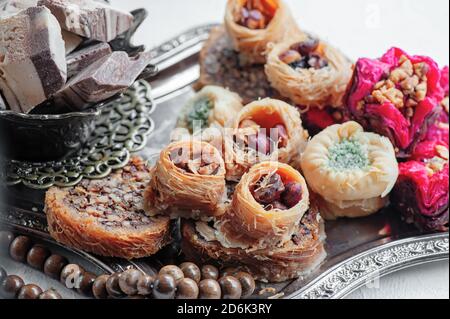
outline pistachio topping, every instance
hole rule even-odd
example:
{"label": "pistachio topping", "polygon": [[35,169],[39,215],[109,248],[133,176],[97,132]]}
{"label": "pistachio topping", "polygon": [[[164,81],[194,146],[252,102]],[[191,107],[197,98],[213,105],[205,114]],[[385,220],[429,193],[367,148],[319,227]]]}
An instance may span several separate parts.
{"label": "pistachio topping", "polygon": [[195,129],[202,129],[208,126],[209,119],[210,113],[213,108],[213,103],[210,99],[203,97],[196,101],[193,106],[191,110],[188,112],[187,117],[188,127],[191,132]]}
{"label": "pistachio topping", "polygon": [[359,142],[352,140],[346,139],[332,146],[329,150],[328,163],[328,167],[337,170],[345,170],[364,169],[369,166],[369,161],[367,152]]}

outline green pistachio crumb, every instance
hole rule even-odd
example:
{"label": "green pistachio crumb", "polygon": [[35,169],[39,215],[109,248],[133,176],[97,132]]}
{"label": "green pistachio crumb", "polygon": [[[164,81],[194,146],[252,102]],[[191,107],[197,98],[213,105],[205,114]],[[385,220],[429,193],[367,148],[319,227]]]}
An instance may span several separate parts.
{"label": "green pistachio crumb", "polygon": [[366,169],[369,165],[369,161],[367,152],[359,142],[352,140],[344,140],[332,146],[329,150],[328,162],[328,166],[333,169],[341,171],[343,170]]}
{"label": "green pistachio crumb", "polygon": [[207,98],[201,98],[195,103],[192,109],[188,112],[187,117],[188,127],[191,132],[194,130],[194,125],[196,126],[195,129],[201,128],[202,129],[208,126],[208,121],[210,113],[213,107],[213,104],[211,100]]}

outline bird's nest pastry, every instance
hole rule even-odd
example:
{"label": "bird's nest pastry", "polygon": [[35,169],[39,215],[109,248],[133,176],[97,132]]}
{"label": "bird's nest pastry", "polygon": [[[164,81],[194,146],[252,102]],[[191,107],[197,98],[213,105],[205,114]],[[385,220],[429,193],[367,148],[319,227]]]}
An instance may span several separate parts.
{"label": "bird's nest pastry", "polygon": [[216,239],[217,229],[213,226],[203,222],[183,221],[181,226],[182,242],[182,249],[187,258],[202,263],[214,262],[224,267],[237,267],[250,273],[258,280],[265,282],[281,282],[309,275],[326,259],[326,253],[324,245],[325,239],[324,223],[316,207],[313,203],[301,220],[300,224],[296,226],[291,238],[281,247],[249,251],[241,248],[226,248]]}
{"label": "bird's nest pastry", "polygon": [[353,118],[361,124],[365,129],[388,137],[394,145],[398,157],[408,158],[414,150],[415,145],[424,138],[429,128],[435,121],[441,110],[440,103],[444,97],[444,89],[441,82],[441,71],[435,61],[428,57],[422,56],[412,56],[397,48],[392,48],[379,59],[359,59],[356,65],[352,82],[346,99],[346,103]]}
{"label": "bird's nest pastry", "polygon": [[188,129],[190,133],[213,126],[218,127],[223,127],[243,108],[242,100],[237,94],[218,86],[206,86],[187,102],[177,123],[177,127]]}
{"label": "bird's nest pastry", "polygon": [[230,124],[232,130],[224,136],[224,154],[227,171],[226,176],[228,181],[239,181],[240,177],[252,166],[260,162],[269,160],[282,162],[288,164],[294,164],[298,162],[302,152],[305,148],[307,143],[308,135],[307,131],[303,129],[301,120],[297,109],[283,101],[268,98],[250,103],[241,110]]}
{"label": "bird's nest pastry", "polygon": [[45,200],[45,210],[47,217],[49,232],[54,239],[67,246],[103,256],[130,259],[146,257],[154,254],[171,241],[169,218],[163,216],[155,218],[147,216],[144,211],[144,190],[150,179],[150,170],[141,158],[131,158],[130,164],[103,180],[84,180],[77,186],[69,188],[52,188],[47,192]]}
{"label": "bird's nest pastry", "polygon": [[281,42],[294,36],[298,36],[301,32],[298,27],[288,7],[283,0],[228,0],[225,16],[225,27],[232,40],[234,48],[248,64],[264,64],[266,60],[266,53],[268,44]]}
{"label": "bird's nest pastry", "polygon": [[305,107],[324,109],[328,106],[337,107],[341,107],[348,83],[352,75],[352,64],[341,52],[324,42],[303,34],[302,38],[289,39],[273,46],[269,52],[265,69],[269,81],[273,87],[296,104]]}
{"label": "bird's nest pastry", "polygon": [[250,250],[257,250],[266,248],[283,246],[290,239],[303,216],[309,208],[309,192],[303,176],[296,170],[288,165],[277,162],[263,162],[252,167],[249,172],[244,175],[236,187],[233,195],[231,204],[224,215],[219,218],[216,224],[218,230],[217,239],[225,248],[240,248]]}
{"label": "bird's nest pastry", "polygon": [[398,176],[398,165],[393,147],[388,139],[373,133],[366,133],[360,125],[355,122],[348,122],[341,125],[333,125],[321,132],[311,140],[302,156],[301,166],[310,189],[321,197],[320,208],[322,216],[326,219],[335,219],[339,217],[360,217],[373,214],[388,204],[388,196],[394,186]]}
{"label": "bird's nest pastry", "polygon": [[201,218],[206,219],[223,214],[225,208],[224,203],[226,199],[225,166],[220,151],[208,143],[191,139],[191,140],[172,143],[161,152],[160,157],[152,171],[152,178],[145,192],[146,212],[151,216],[162,214],[175,218],[181,217],[197,219]]}

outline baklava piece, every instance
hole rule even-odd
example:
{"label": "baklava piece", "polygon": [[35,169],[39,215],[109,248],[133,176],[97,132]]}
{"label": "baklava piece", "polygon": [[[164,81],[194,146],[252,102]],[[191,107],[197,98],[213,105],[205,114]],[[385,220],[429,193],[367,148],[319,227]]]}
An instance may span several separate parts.
{"label": "baklava piece", "polygon": [[235,51],[239,52],[242,60],[245,60],[245,64],[264,64],[266,60],[267,45],[284,41],[301,33],[289,9],[283,0],[228,0],[225,17],[225,27],[232,41],[233,47]]}
{"label": "baklava piece", "polygon": [[66,246],[103,256],[130,259],[146,257],[154,254],[171,241],[170,230],[170,221],[168,217],[148,217],[144,211],[144,191],[150,179],[150,170],[141,158],[136,157],[124,168],[101,180],[83,180],[77,186],[68,188],[52,188],[47,192],[45,200],[45,210],[47,217],[49,232],[54,239]]}
{"label": "baklava piece", "polygon": [[448,231],[449,215],[449,153],[448,146],[441,142],[435,141],[425,141],[418,146],[412,156],[412,160],[399,164],[400,174],[392,195],[392,202],[408,223],[414,224],[420,229],[426,231]]}
{"label": "baklava piece", "polygon": [[377,212],[388,204],[388,196],[394,186],[398,176],[398,165],[393,146],[387,138],[373,133],[366,133],[360,125],[355,122],[348,122],[342,125],[332,125],[317,135],[311,140],[302,156],[301,166],[310,189],[321,197],[319,202],[321,214],[326,220],[332,220],[341,217],[361,217],[370,215]]}
{"label": "baklava piece", "polygon": [[324,224],[317,207],[313,203],[304,215],[289,239],[282,247],[249,251],[241,248],[226,248],[218,241],[216,235],[217,231],[214,226],[201,222],[183,221],[181,227],[182,239],[182,249],[187,258],[202,263],[216,263],[224,267],[236,267],[252,274],[256,280],[264,282],[281,282],[309,275],[320,266],[326,257],[326,253],[324,243],[326,238],[324,228]]}
{"label": "baklava piece", "polygon": [[176,142],[171,144],[161,152],[160,157],[152,172],[152,177],[145,193],[146,212],[151,216],[165,215],[175,219],[180,217],[205,220],[209,220],[224,213],[226,197],[225,165],[220,151],[210,144],[205,142],[192,140]]}
{"label": "baklava piece", "polygon": [[441,83],[441,71],[431,58],[422,56],[411,56],[397,48],[392,48],[379,59],[361,59],[357,62],[347,100],[347,104],[353,118],[357,121],[367,130],[388,137],[394,145],[397,156],[403,158],[408,158],[414,150],[415,145],[425,137],[430,126],[434,124],[441,111],[440,103],[444,97],[444,90]]}
{"label": "baklava piece", "polygon": [[316,108],[322,110],[329,106],[336,108],[342,107],[343,103],[343,99],[348,83],[351,79],[352,73],[352,63],[340,52],[323,41],[309,36],[304,36],[300,41],[293,39],[277,44],[270,50],[265,68],[266,73],[271,85],[285,97],[290,99],[295,104],[303,107]]}

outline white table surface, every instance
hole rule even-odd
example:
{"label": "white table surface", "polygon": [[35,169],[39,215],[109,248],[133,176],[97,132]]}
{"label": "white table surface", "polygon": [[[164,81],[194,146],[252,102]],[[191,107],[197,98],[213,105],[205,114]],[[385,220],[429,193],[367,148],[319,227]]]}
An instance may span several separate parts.
{"label": "white table surface", "polygon": [[[431,56],[441,65],[449,65],[449,2],[444,0],[286,0],[301,27],[320,36],[336,46],[353,59],[360,57],[378,57],[392,46],[398,46],[411,53]],[[113,5],[130,10],[144,6],[149,12],[149,17],[136,35],[134,41],[139,44],[144,43],[150,48],[163,42],[191,27],[206,23],[222,21],[226,0],[113,0]],[[390,275],[381,279],[375,288],[365,287],[349,296],[349,298],[449,298],[449,265],[448,261],[413,268]]]}

